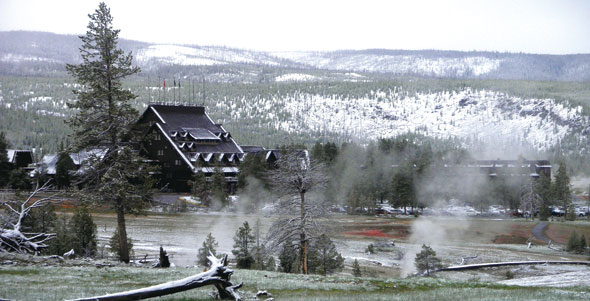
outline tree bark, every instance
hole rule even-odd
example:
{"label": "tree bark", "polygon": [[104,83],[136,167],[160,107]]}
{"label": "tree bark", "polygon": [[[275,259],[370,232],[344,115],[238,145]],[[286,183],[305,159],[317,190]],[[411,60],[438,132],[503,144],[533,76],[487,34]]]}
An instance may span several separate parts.
{"label": "tree bark", "polygon": [[126,231],[125,218],[124,214],[125,214],[123,205],[121,201],[118,201],[117,212],[117,229],[119,236],[119,251],[120,261],[127,263],[130,261],[127,240],[127,235]]}
{"label": "tree bark", "polygon": [[307,239],[305,231],[306,218],[305,213],[305,193],[301,191],[300,195],[301,203],[300,202],[301,210],[301,215],[300,238],[300,270],[304,274],[308,274],[307,269]]}

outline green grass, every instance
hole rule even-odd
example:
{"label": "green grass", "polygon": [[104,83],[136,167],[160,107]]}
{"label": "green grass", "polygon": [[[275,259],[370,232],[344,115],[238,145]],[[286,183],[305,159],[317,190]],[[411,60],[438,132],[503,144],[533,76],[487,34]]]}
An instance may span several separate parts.
{"label": "green grass", "polygon": [[[576,299],[587,299],[588,288],[584,287],[557,289],[553,288],[527,288],[475,281],[460,282],[431,277],[425,278],[390,279],[358,278],[339,276],[296,275],[261,271],[236,270],[233,279],[234,283],[244,282],[244,286],[240,291],[243,298],[250,298],[259,290],[267,290],[278,300],[449,300],[453,299],[482,300],[512,300],[535,299],[551,300]],[[180,279],[199,272],[194,269],[181,268],[167,269],[157,269],[126,267],[96,268],[94,267],[0,266],[0,298],[20,300],[59,300],[90,296],[127,290],[158,284],[167,281]],[[208,300],[213,287],[206,287],[160,298],[159,300]]]}

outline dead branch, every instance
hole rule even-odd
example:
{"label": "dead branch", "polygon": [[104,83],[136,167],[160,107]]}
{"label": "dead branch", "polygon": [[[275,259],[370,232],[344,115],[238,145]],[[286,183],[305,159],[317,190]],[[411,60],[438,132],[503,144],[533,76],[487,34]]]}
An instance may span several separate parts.
{"label": "dead branch", "polygon": [[207,257],[211,263],[211,270],[179,280],[139,289],[93,297],[76,299],[76,301],[101,301],[106,300],[110,301],[131,300],[138,300],[162,296],[176,293],[192,289],[209,285],[215,286],[218,291],[218,295],[221,299],[242,300],[237,291],[244,284],[233,285],[230,280],[233,271],[227,267],[228,263],[227,254],[221,260],[212,255]]}
{"label": "dead branch", "polygon": [[46,197],[33,201],[34,197],[40,192],[47,190],[49,186],[49,181],[40,187],[38,186],[27,198],[20,206],[13,206],[7,201],[1,201],[0,206],[8,209],[10,213],[16,216],[13,221],[3,218],[9,228],[4,228],[0,229],[0,251],[9,252],[36,254],[42,249],[49,247],[45,242],[54,237],[56,234],[44,233],[25,233],[21,232],[21,228],[23,219],[28,216],[32,209],[48,205],[49,200],[53,199],[55,196]]}

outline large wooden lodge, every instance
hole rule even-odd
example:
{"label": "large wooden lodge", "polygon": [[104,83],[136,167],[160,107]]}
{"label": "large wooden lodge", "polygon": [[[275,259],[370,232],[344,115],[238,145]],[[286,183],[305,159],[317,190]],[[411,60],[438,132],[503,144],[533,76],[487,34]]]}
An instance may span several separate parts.
{"label": "large wooden lodge", "polygon": [[240,146],[223,126],[214,122],[205,111],[205,106],[150,104],[140,118],[138,123],[147,126],[141,149],[143,155],[161,166],[160,178],[158,182],[158,187],[176,191],[186,191],[190,188],[187,183],[198,172],[203,172],[207,177],[211,176],[216,167],[223,170],[230,194],[235,191],[240,164],[248,154],[255,155],[263,155],[268,163],[276,161],[279,155],[277,150],[268,150],[261,146]]}

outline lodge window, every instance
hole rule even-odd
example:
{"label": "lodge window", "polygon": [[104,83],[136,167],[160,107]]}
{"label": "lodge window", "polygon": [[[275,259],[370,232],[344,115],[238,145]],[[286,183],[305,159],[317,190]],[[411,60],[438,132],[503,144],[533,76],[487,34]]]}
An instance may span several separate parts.
{"label": "lodge window", "polygon": [[155,138],[154,140],[159,141],[161,140],[161,135],[159,134],[157,134],[156,133]]}
{"label": "lodge window", "polygon": [[177,160],[179,159],[175,160],[175,164],[176,166],[180,166],[181,164],[181,160]]}
{"label": "lodge window", "polygon": [[159,156],[163,156],[164,155],[164,151],[160,149],[160,150],[157,151],[157,155]]}

